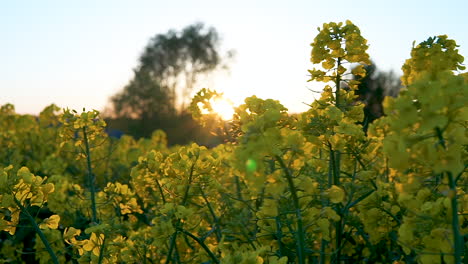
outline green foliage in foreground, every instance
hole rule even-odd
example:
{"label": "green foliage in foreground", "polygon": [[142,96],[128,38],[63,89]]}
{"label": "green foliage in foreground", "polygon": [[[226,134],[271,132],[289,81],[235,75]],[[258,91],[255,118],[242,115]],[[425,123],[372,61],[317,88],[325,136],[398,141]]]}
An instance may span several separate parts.
{"label": "green foliage in foreground", "polygon": [[[0,259],[5,263],[35,262],[46,263],[351,263],[460,263],[467,260],[468,203],[467,186],[467,78],[453,71],[461,70],[463,58],[458,53],[455,42],[444,36],[433,37],[413,48],[412,57],[405,62],[403,80],[406,87],[398,97],[385,99],[385,117],[376,120],[364,134],[362,126],[363,105],[355,102],[356,80],[346,79],[350,63],[362,65],[353,68],[353,75],[365,75],[364,65],[369,63],[366,41],[355,24],[348,22],[324,24],[312,45],[311,61],[318,66],[311,71],[311,80],[326,82],[321,98],[312,103],[308,111],[300,115],[289,115],[286,108],[277,101],[250,97],[238,108],[230,125],[233,141],[210,149],[195,144],[168,148],[164,133],[157,131],[150,138],[137,141],[130,137],[110,138],[104,133],[105,125],[97,111],[79,113],[50,106],[37,117],[16,114],[10,104],[0,108],[0,161],[2,165],[0,172]],[[196,95],[191,105],[194,117],[205,123],[216,115],[202,115],[199,106],[210,110],[210,98],[217,94],[205,89]]]}

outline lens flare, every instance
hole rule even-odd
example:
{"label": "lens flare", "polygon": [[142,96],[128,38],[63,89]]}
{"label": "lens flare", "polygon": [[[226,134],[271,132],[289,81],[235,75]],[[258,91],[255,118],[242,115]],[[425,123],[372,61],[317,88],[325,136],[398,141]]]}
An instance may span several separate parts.
{"label": "lens flare", "polygon": [[246,168],[248,172],[252,173],[256,171],[257,169],[257,165],[256,161],[252,159],[248,159],[246,162]]}

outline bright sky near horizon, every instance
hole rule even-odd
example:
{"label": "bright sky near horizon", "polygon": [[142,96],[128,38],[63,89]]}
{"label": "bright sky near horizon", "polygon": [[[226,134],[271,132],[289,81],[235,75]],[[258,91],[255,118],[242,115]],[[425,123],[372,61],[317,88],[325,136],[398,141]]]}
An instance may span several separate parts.
{"label": "bright sky near horizon", "polygon": [[325,22],[350,20],[358,26],[370,45],[368,52],[380,69],[400,72],[401,65],[408,58],[413,41],[419,42],[435,35],[446,34],[460,45],[460,53],[468,57],[468,1],[437,1],[433,0],[395,1],[359,0],[349,1],[335,0],[332,5],[327,1],[259,1],[245,0],[231,1],[207,0],[137,1],[111,0],[61,1],[57,0],[25,1],[3,1],[0,6],[0,104],[13,103],[17,112],[36,114],[51,103],[79,110],[83,108],[102,110],[108,102],[108,98],[123,88],[131,78],[139,56],[150,38],[159,33],[164,33],[171,29],[179,30],[188,25],[199,21],[216,28],[222,37],[222,49],[235,49],[237,54],[228,76],[220,76],[208,87],[222,92],[237,103],[254,94],[262,98],[278,99],[292,112],[304,111],[308,107],[303,103],[311,103],[316,95],[307,89],[320,89],[321,85],[309,83],[307,70],[313,67],[309,60],[310,44],[317,33],[317,28]]}

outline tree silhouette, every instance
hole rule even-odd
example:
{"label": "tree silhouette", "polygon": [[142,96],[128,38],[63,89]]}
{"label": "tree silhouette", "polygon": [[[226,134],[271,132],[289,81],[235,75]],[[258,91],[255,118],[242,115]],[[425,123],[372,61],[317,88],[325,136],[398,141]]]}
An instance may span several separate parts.
{"label": "tree silhouette", "polygon": [[364,111],[364,121],[363,119],[364,130],[367,131],[368,124],[372,123],[376,119],[384,115],[382,103],[386,95],[396,97],[398,94],[401,87],[401,82],[400,80],[393,71],[384,72],[378,70],[376,65],[374,63],[365,66],[366,73],[366,77],[354,76],[353,74],[353,79],[360,81],[356,95],[358,95],[358,100],[363,102],[365,104]]}
{"label": "tree silhouette", "polygon": [[185,111],[186,104],[192,91],[200,81],[206,79],[216,70],[227,69],[227,63],[233,55],[232,50],[222,55],[220,49],[220,36],[214,27],[206,28],[203,23],[196,23],[186,27],[180,31],[170,30],[164,34],[158,34],[151,39],[145,48],[134,71],[134,76],[122,91],[111,97],[110,101],[111,105],[110,115],[115,119],[120,119],[120,123],[109,121],[114,124],[119,123],[118,127],[122,128],[127,122],[127,127],[123,129],[137,137],[148,136],[156,129],[177,131],[176,127],[195,127],[190,124],[178,124],[178,122],[192,122]]}

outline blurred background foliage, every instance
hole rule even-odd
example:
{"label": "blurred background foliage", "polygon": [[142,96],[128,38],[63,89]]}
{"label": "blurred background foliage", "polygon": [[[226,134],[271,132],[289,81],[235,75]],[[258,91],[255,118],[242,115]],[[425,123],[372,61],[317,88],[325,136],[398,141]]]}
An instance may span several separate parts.
{"label": "blurred background foliage", "polygon": [[[144,49],[134,70],[134,76],[122,90],[110,98],[110,102],[103,114],[108,125],[108,132],[114,135],[128,134],[138,139],[150,137],[153,131],[160,129],[166,132],[169,145],[180,144],[186,144],[192,142],[207,146],[215,146],[224,140],[223,135],[215,135],[209,132],[212,128],[203,127],[194,120],[188,110],[189,101],[194,90],[202,88],[201,84],[208,79],[212,78],[217,72],[229,70],[229,65],[236,53],[232,50],[222,53],[220,35],[214,27],[207,27],[202,23],[198,22],[187,26],[179,31],[172,29],[164,34],[157,34],[152,38]],[[382,103],[385,96],[391,96],[396,97],[401,87],[401,82],[398,76],[393,72],[380,71],[374,63],[365,67],[367,75],[363,77],[352,75],[352,79],[361,81],[357,92],[357,100],[365,103],[365,117],[363,122],[365,131],[371,122],[383,115]]]}

